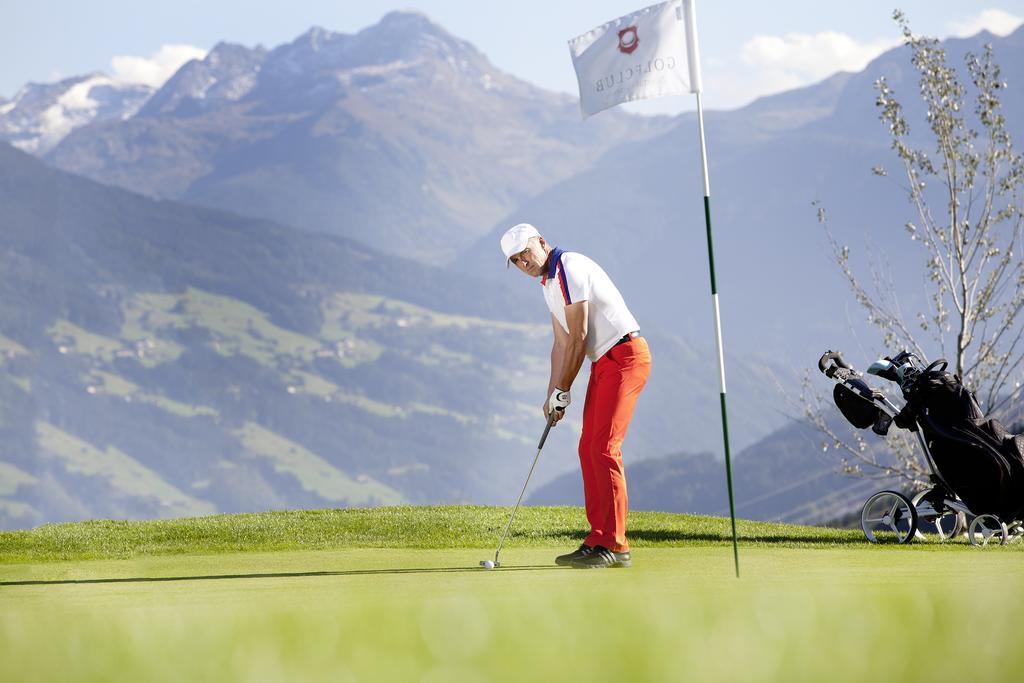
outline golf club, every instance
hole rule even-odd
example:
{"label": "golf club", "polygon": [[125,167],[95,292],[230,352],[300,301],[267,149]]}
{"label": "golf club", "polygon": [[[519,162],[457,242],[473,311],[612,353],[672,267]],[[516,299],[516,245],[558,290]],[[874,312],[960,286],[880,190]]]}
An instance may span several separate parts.
{"label": "golf club", "polygon": [[545,428],[539,442],[537,453],[534,459],[523,487],[512,513],[507,523],[496,551],[494,561],[482,560],[479,565],[487,569],[491,569],[500,567],[499,556],[504,542],[522,499],[533,471],[539,459],[540,454],[550,430],[554,423],[554,411],[551,411]]}

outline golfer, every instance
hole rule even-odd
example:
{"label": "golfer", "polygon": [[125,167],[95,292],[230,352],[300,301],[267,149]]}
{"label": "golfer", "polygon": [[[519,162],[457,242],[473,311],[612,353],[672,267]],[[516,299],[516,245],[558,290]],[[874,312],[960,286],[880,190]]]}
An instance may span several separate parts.
{"label": "golfer", "polygon": [[583,411],[583,424],[579,447],[586,512],[591,531],[577,550],[556,558],[556,564],[584,568],[628,567],[632,564],[626,534],[628,502],[621,448],[637,399],[648,378],[652,361],[646,341],[639,335],[639,327],[617,288],[602,268],[586,256],[551,246],[531,224],[521,223],[508,230],[500,240],[504,256],[524,274],[539,278],[551,317],[553,336],[550,377],[543,409],[546,419],[554,412],[554,422],[561,420],[570,402],[570,390],[586,355],[592,362]]}

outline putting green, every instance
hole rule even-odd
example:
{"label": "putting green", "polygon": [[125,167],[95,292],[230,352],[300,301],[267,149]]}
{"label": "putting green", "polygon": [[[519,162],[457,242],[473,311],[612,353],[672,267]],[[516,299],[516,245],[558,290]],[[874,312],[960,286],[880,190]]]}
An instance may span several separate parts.
{"label": "putting green", "polygon": [[358,549],[138,557],[130,559],[0,565],[0,681],[165,680],[497,681],[550,680],[584,675],[595,680],[862,681],[866,679],[1003,681],[1017,677],[1024,663],[1019,635],[1024,596],[1021,586],[1021,554],[1009,548],[874,547],[865,545],[741,548],[742,580],[734,579],[730,546],[637,548],[633,569],[590,571],[555,568],[550,562],[561,547],[509,547],[503,554],[503,569],[488,571],[476,566],[494,552],[480,549]]}

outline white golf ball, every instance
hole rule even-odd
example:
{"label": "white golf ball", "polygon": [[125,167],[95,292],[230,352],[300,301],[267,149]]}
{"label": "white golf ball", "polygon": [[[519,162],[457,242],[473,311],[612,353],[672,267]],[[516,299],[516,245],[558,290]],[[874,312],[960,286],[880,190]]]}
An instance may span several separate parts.
{"label": "white golf ball", "polygon": [[484,568],[489,569],[493,569],[495,565],[493,561],[488,560],[483,563]]}

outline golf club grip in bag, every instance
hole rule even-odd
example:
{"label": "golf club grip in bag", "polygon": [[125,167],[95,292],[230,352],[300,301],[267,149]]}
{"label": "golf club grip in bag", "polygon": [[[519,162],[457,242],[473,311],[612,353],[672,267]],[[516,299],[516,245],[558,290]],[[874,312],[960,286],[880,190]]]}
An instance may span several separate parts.
{"label": "golf club grip in bag", "polygon": [[853,369],[842,357],[841,352],[828,351],[820,357],[818,364],[819,371],[831,378],[834,373],[834,368],[829,367],[829,362],[834,361],[837,368]]}

